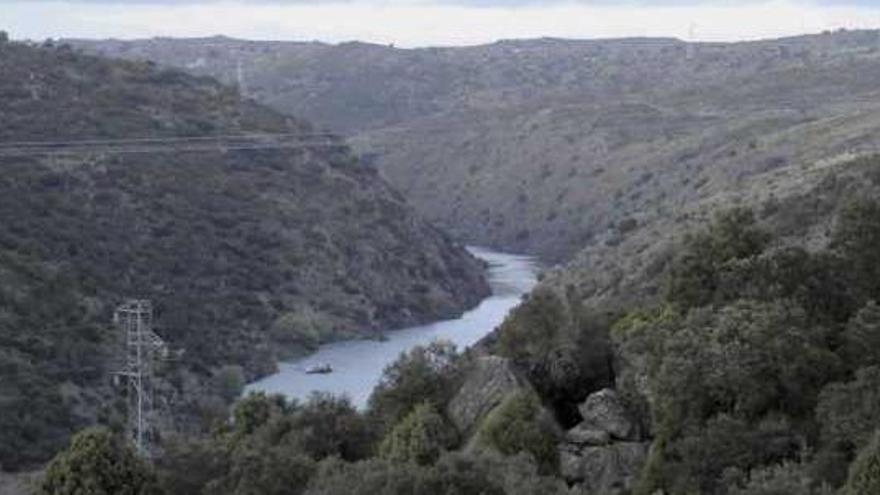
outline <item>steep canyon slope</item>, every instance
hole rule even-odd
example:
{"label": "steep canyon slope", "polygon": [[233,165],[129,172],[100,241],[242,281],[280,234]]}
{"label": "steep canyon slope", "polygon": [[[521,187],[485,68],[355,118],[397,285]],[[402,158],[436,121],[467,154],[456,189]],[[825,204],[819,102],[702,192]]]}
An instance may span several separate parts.
{"label": "steep canyon slope", "polygon": [[631,39],[586,41],[546,39],[501,42],[476,47],[405,49],[361,43],[339,44],[240,41],[221,37],[189,40],[73,41],[74,46],[115,56],[153,60],[239,84],[255,99],[350,134],[356,149],[375,164],[423,214],[468,241],[539,254],[549,260],[565,260],[584,247],[615,243],[633,230],[674,216],[709,199],[736,197],[744,182],[773,170],[876,149],[878,133],[877,84],[880,68],[880,31],[853,31],[744,43],[687,43],[671,39]]}
{"label": "steep canyon slope", "polygon": [[[114,404],[105,393],[122,347],[110,320],[114,306],[130,296],[153,300],[160,335],[185,354],[172,366],[185,369],[184,376],[207,378],[226,365],[239,365],[248,378],[271,370],[277,357],[335,338],[372,335],[374,331],[455,316],[488,293],[481,262],[417,215],[372,169],[363,165],[337,140],[296,146],[315,133],[311,125],[241,98],[236,90],[174,70],[160,70],[148,63],[115,61],[79,54],[69,48],[0,42],[0,268],[0,464],[13,469],[43,460],[65,441],[65,434],[97,418],[113,422]],[[213,136],[263,136],[282,133],[290,148],[238,149]],[[204,149],[187,148],[191,142],[218,144]],[[179,379],[167,386],[184,388]]]}

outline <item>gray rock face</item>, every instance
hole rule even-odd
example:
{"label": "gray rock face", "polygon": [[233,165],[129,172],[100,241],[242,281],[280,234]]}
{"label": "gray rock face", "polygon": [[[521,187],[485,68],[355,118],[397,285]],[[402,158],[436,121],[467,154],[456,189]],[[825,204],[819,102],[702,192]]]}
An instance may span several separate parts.
{"label": "gray rock face", "polygon": [[589,493],[613,494],[626,492],[631,489],[647,458],[650,442],[639,442],[641,434],[637,423],[633,420],[616,391],[609,389],[604,389],[589,396],[579,408],[584,420],[566,433],[565,441],[559,445],[561,474],[570,483],[580,483]]}
{"label": "gray rock face", "polygon": [[464,384],[448,406],[448,416],[461,433],[471,432],[474,428],[485,416],[508,396],[522,389],[530,388],[529,384],[515,373],[512,363],[507,359],[496,356],[483,356],[478,359],[475,368],[468,376]]}
{"label": "gray rock face", "polygon": [[560,445],[560,470],[563,477],[569,482],[580,483],[591,493],[611,494],[630,490],[633,486],[637,476],[646,460],[650,444],[645,442],[619,442],[605,446],[591,446],[580,448],[567,444]]}
{"label": "gray rock face", "polygon": [[579,446],[599,446],[611,443],[611,436],[608,432],[600,430],[592,429],[588,426],[580,424],[567,432],[564,439],[567,443]]}
{"label": "gray rock face", "polygon": [[631,418],[616,392],[611,389],[605,389],[592,394],[578,407],[584,421],[579,425],[582,429],[603,431],[620,440],[633,440],[637,438],[639,432],[636,424]]}

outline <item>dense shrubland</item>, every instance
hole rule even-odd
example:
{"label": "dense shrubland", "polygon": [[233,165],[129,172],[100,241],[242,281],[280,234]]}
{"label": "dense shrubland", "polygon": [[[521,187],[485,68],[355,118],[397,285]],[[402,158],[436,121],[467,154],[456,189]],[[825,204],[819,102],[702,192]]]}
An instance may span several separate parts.
{"label": "dense shrubland", "polygon": [[722,493],[730,487],[780,483],[779,477],[797,478],[802,493],[842,485],[848,465],[872,434],[880,418],[875,362],[876,319],[877,274],[872,261],[877,257],[878,203],[875,198],[854,198],[836,219],[828,248],[810,251],[796,245],[776,246],[747,210],[735,210],[724,214],[704,232],[688,237],[671,265],[664,295],[654,309],[633,311],[616,324],[612,334],[625,365],[617,382],[633,396],[646,401],[654,444],[653,454],[644,470],[640,493],[651,493],[660,487],[671,493]]}
{"label": "dense shrubland", "polygon": [[[366,413],[357,412],[347,400],[317,393],[302,403],[290,402],[281,397],[254,393],[235,404],[231,421],[221,424],[210,435],[168,438],[152,469],[129,461],[133,454],[108,431],[86,431],[75,438],[71,445],[50,464],[42,486],[54,487],[77,475],[105,488],[107,494],[121,481],[133,478],[149,480],[149,489],[168,494],[336,494],[341,493],[364,494],[547,494],[568,492],[563,482],[552,477],[554,466],[535,462],[536,457],[555,455],[555,446],[536,420],[539,403],[537,396],[514,397],[480,431],[479,449],[456,452],[463,440],[438,406],[442,406],[444,387],[436,387],[416,399],[402,391],[415,391],[432,382],[439,384],[451,383],[470,357],[457,354],[447,343],[412,350],[386,369],[382,388],[376,390]],[[91,445],[97,435],[102,453],[96,455]],[[103,469],[107,463],[119,465],[110,470]],[[78,493],[64,490],[44,493]],[[428,367],[424,363],[447,364]],[[69,467],[73,458],[78,467]]]}
{"label": "dense shrubland", "polygon": [[119,154],[97,151],[50,156],[8,156],[10,142],[199,137],[277,133],[306,137],[315,130],[309,125],[241,98],[235,89],[144,62],[115,61],[80,54],[67,47],[0,42],[0,143],[5,144],[0,173],[0,466],[7,470],[27,469],[47,461],[74,431],[96,422],[115,428],[123,421],[118,392],[110,390],[110,377],[123,346],[111,322],[114,306],[129,296],[152,299],[158,332],[183,358],[160,366],[162,397],[174,420],[169,429],[197,432],[226,417],[227,402],[237,397],[243,380],[272,371],[276,357],[304,352],[327,340],[371,335],[377,330],[453,316],[486,294],[481,264],[435,228],[419,220],[375,172],[359,163],[344,146],[297,149],[242,150]]}
{"label": "dense shrubland", "polygon": [[[450,403],[480,358],[470,351],[462,354],[443,342],[410,351],[388,367],[365,412],[356,412],[346,400],[318,395],[301,404],[257,394],[237,403],[232,423],[221,422],[211,436],[170,439],[152,475],[165,493],[296,494],[491,494],[590,493],[578,485],[569,488],[559,475],[561,431],[580,421],[578,403],[600,388],[614,386],[652,447],[631,491],[636,494],[805,495],[863,495],[876,493],[880,482],[880,350],[880,288],[876,266],[880,203],[874,194],[848,194],[826,228],[827,240],[809,246],[770,227],[774,218],[758,218],[746,207],[720,212],[714,222],[684,238],[660,274],[662,291],[637,306],[582,307],[574,291],[543,286],[528,297],[482,347],[510,359],[532,387],[511,392],[473,431],[458,431],[450,417]],[[859,164],[873,171],[880,160]],[[54,464],[65,463],[66,452]]]}
{"label": "dense shrubland", "polygon": [[[318,395],[301,404],[257,394],[237,403],[232,423],[222,423],[211,437],[180,438],[169,442],[153,474],[166,493],[446,494],[590,493],[584,487],[564,483],[559,459],[562,431],[580,422],[579,402],[600,388],[614,386],[637,424],[638,435],[652,446],[631,490],[633,494],[806,495],[863,495],[876,493],[880,482],[880,312],[876,265],[880,204],[870,182],[857,194],[845,194],[824,228],[826,239],[806,245],[801,237],[780,235],[793,230],[767,227],[779,220],[741,207],[719,213],[714,221],[684,238],[659,274],[661,291],[641,304],[584,307],[573,290],[544,286],[533,292],[482,347],[508,358],[528,381],[528,387],[512,391],[471,431],[456,430],[449,406],[481,357],[440,343],[410,351],[388,367],[365,412],[355,411],[346,400]],[[880,159],[859,162],[862,171],[880,167]],[[802,234],[813,227],[798,225]]]}

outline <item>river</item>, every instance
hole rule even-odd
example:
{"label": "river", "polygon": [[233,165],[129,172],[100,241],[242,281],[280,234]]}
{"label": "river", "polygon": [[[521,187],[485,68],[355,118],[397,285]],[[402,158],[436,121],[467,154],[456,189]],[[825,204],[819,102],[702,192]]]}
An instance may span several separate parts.
{"label": "river", "polygon": [[[318,351],[304,358],[279,364],[279,372],[248,385],[245,392],[258,391],[283,394],[288,397],[304,400],[313,390],[348,396],[356,407],[364,408],[371,392],[378,382],[385,367],[398,358],[401,352],[440,339],[454,342],[460,350],[475,343],[501,323],[507,314],[536,283],[538,266],[531,257],[507,254],[471,247],[471,253],[489,263],[487,277],[493,293],[475,308],[464,313],[460,318],[386,332],[387,340],[357,340],[334,343],[321,346]],[[329,374],[308,374],[304,371],[311,366],[327,363],[335,370]]]}

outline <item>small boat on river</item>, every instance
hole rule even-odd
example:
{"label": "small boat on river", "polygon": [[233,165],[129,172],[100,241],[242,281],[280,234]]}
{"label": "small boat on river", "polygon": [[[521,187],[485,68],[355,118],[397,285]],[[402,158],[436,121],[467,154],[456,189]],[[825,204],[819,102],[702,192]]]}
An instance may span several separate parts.
{"label": "small boat on river", "polygon": [[331,365],[326,363],[324,364],[317,364],[309,367],[305,369],[305,373],[310,374],[325,374],[332,373],[333,369]]}

